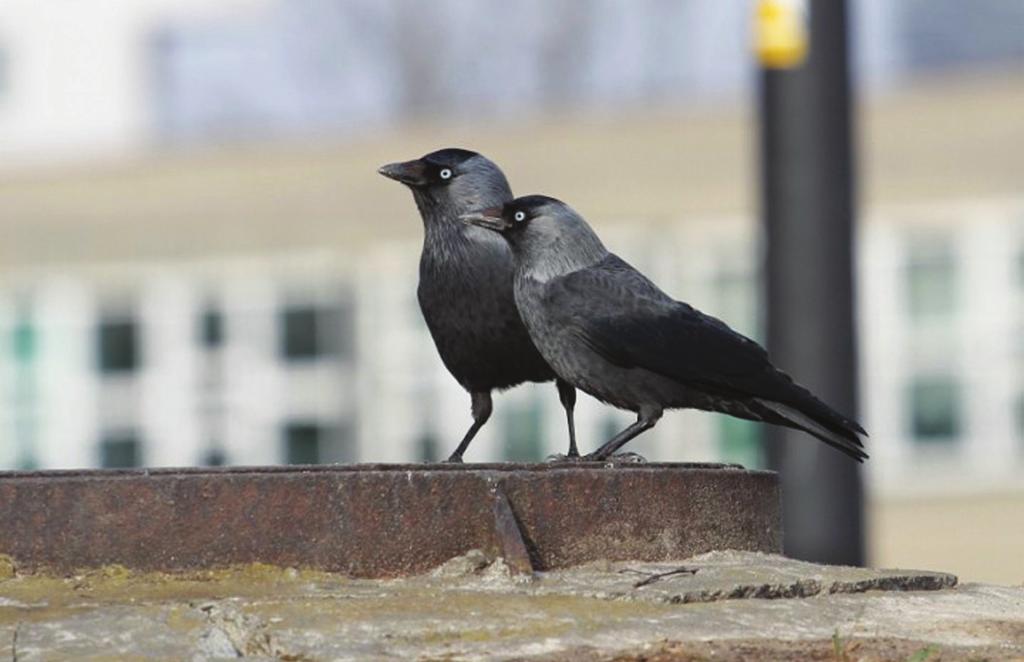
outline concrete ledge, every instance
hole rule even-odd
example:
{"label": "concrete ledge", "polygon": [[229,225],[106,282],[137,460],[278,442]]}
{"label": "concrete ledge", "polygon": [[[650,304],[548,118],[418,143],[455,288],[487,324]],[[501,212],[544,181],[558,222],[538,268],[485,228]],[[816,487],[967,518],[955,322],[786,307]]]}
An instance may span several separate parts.
{"label": "concrete ledge", "polygon": [[663,661],[852,660],[1024,660],[1024,588],[955,584],[957,578],[943,573],[822,566],[756,552],[714,552],[672,562],[598,562],[525,576],[512,573],[504,562],[476,549],[424,575],[379,581],[320,572],[255,565],[180,573],[135,573],[111,566],[67,578],[0,571],[0,648],[16,660],[151,658],[181,660],[240,658],[308,660],[362,659]]}
{"label": "concrete ledge", "polygon": [[365,577],[388,577],[422,572],[475,548],[503,556],[513,569],[522,572],[570,566],[600,559],[658,561],[686,558],[715,548],[779,553],[782,539],[778,478],[774,473],[749,471],[730,465],[660,464],[618,465],[498,465],[378,465],[169,470],[2,473],[0,486],[0,554],[10,556],[19,571],[51,570],[59,572],[115,564],[136,570],[179,571],[257,562],[284,567],[303,567]]}

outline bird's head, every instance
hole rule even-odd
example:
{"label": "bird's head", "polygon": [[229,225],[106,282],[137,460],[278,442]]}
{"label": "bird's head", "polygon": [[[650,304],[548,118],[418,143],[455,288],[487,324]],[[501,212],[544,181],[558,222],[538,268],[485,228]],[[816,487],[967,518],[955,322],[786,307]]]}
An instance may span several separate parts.
{"label": "bird's head", "polygon": [[499,167],[481,154],[460,148],[446,148],[428,154],[418,159],[384,165],[377,170],[382,175],[406,185],[411,189],[418,205],[425,214],[434,211],[457,215],[484,206],[503,202],[512,199],[511,190],[505,176]]}
{"label": "bird's head", "polygon": [[600,240],[583,217],[562,201],[543,195],[529,195],[512,200],[504,204],[461,215],[460,219],[467,223],[500,233],[507,241],[521,264],[529,264],[547,271],[554,270],[563,273],[574,269],[555,268],[556,265],[579,267],[589,266],[603,258],[607,252]]}

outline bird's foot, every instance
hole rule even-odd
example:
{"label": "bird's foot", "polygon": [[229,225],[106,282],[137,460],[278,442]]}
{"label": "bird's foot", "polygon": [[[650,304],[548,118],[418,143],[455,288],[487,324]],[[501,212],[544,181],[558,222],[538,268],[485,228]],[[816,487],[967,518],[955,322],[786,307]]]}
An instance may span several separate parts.
{"label": "bird's foot", "polygon": [[607,464],[637,464],[648,463],[647,459],[638,453],[631,452],[615,453],[605,458],[596,457],[595,454],[589,454],[582,457],[580,461],[591,462],[601,462]]}
{"label": "bird's foot", "polygon": [[565,463],[579,463],[583,458],[578,454],[566,454],[556,453],[547,456],[545,459],[546,463],[556,464]]}
{"label": "bird's foot", "polygon": [[453,454],[448,459],[443,462],[446,464],[463,464],[463,459],[461,455]]}
{"label": "bird's foot", "polygon": [[616,464],[639,464],[646,463],[649,461],[643,456],[634,452],[615,453],[604,460],[604,461]]}

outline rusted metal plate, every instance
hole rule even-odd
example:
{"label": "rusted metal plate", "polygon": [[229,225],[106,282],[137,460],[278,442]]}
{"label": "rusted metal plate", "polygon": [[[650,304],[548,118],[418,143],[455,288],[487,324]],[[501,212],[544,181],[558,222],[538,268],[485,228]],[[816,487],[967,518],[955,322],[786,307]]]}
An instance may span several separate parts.
{"label": "rusted metal plate", "polygon": [[778,476],[724,465],[649,464],[629,465],[466,465],[385,465],[0,473],[0,554],[10,555],[21,570],[48,569],[64,572],[114,563],[141,570],[186,570],[252,562],[323,569],[368,577],[397,576],[425,571],[475,547],[510,556],[517,567],[543,569],[568,566],[600,559],[658,561],[683,558],[717,548],[780,553],[782,539]]}

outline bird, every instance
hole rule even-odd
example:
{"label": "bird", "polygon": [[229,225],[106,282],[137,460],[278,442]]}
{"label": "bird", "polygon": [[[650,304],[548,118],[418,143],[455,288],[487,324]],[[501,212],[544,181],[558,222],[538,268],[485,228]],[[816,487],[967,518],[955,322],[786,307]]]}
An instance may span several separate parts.
{"label": "bird", "polygon": [[523,320],[538,350],[561,378],[606,404],[637,413],[636,421],[581,460],[606,461],[627,442],[656,425],[666,409],[693,408],[799,429],[861,463],[867,457],[861,437],[867,434],[858,423],[838,413],[773,365],[766,350],[719,320],[667,295],[639,271],[607,249],[585,219],[565,203],[544,195],[530,195],[461,216],[463,221],[501,235],[508,242],[515,263],[514,296]]}
{"label": "bird", "polygon": [[575,388],[557,376],[534,345],[518,313],[513,296],[513,262],[508,244],[494,233],[461,223],[458,216],[479,208],[502,204],[514,199],[504,172],[493,162],[479,153],[461,148],[444,148],[413,160],[381,166],[377,172],[410,188],[424,225],[424,239],[419,265],[418,304],[441,359],[448,371],[470,395],[473,422],[447,462],[462,462],[463,454],[493,412],[492,391],[506,389],[525,382],[555,381],[566,416],[569,438],[568,458],[578,458],[574,419]]}

